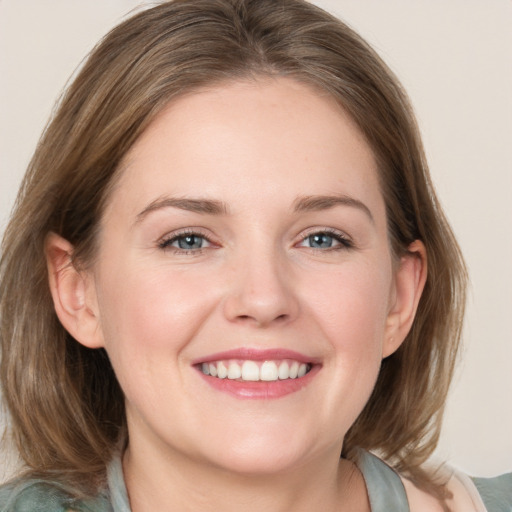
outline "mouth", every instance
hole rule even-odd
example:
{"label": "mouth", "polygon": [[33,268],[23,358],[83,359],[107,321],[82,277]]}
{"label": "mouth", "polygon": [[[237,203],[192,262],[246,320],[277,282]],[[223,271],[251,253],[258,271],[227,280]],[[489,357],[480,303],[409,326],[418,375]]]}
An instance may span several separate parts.
{"label": "mouth", "polygon": [[195,361],[193,365],[206,382],[214,388],[239,398],[265,399],[278,398],[303,389],[308,385],[321,368],[320,362],[292,351],[284,350],[262,350],[242,349],[209,356],[203,360]]}
{"label": "mouth", "polygon": [[260,381],[269,382],[280,380],[284,380],[302,378],[311,370],[312,366],[310,363],[303,363],[299,361],[290,359],[257,361],[251,359],[241,360],[235,360],[231,359],[201,363],[201,370],[203,374],[219,379],[225,379],[234,380],[242,382],[256,382]]}

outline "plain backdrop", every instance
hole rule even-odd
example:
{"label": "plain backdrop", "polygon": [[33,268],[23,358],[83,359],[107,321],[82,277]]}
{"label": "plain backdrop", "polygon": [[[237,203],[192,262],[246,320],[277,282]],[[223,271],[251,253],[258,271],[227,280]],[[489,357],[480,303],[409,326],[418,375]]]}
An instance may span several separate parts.
{"label": "plain backdrop", "polygon": [[[317,4],[342,18],[373,45],[398,76],[410,95],[419,120],[433,177],[440,197],[466,257],[472,285],[464,334],[465,349],[449,401],[438,456],[471,474],[486,476],[512,470],[512,76],[512,0],[314,0]],[[0,0],[0,234],[5,226],[22,176],[55,101],[74,70],[102,35],[143,2],[135,0]],[[0,478],[9,470],[0,455]]]}

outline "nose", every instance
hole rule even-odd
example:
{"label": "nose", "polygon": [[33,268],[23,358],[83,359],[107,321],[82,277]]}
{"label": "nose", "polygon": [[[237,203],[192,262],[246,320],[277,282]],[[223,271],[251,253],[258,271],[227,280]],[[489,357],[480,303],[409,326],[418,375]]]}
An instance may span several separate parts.
{"label": "nose", "polygon": [[290,270],[284,262],[270,251],[265,254],[258,253],[239,258],[229,276],[230,280],[229,291],[224,303],[224,313],[229,322],[242,323],[259,327],[288,323],[297,317],[299,310],[299,302],[294,287],[294,280]]}

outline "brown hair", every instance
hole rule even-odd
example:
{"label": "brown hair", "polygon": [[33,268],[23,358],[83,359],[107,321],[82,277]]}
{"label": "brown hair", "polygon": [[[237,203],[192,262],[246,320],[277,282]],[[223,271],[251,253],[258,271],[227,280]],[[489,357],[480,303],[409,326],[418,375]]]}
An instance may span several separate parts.
{"label": "brown hair", "polygon": [[400,471],[415,478],[425,488],[429,484],[419,468],[437,445],[444,405],[457,354],[464,306],[466,275],[460,251],[434,193],[415,120],[409,102],[398,81],[373,50],[344,23],[303,0],[177,0],[143,11],[112,30],[92,53],[65,94],[40,141],[23,182],[12,218],[3,240],[0,269],[1,375],[4,398],[10,412],[13,436],[24,462],[35,472],[57,474],[85,489],[94,489],[104,474],[105,466],[125,433],[123,395],[104,350],[89,350],[73,340],[57,320],[49,290],[43,243],[48,232],[56,232],[75,246],[74,260],[86,265],[94,256],[98,224],[120,161],[158,112],[172,99],[203,87],[260,75],[290,77],[329,93],[350,114],[371,146],[379,164],[381,186],[387,207],[390,242],[397,257],[417,238],[425,243],[428,259],[428,278],[412,329],[399,350],[385,359],[372,397],[344,440],[344,456],[353,457],[355,446],[377,451]]}

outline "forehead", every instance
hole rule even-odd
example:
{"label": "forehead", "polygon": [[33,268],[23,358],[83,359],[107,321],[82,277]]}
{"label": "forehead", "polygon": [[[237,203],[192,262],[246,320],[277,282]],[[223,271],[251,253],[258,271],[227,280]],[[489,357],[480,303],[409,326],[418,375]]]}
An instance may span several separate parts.
{"label": "forehead", "polygon": [[137,198],[149,200],[163,193],[179,196],[186,196],[192,193],[215,198],[232,194],[234,199],[271,196],[280,203],[304,193],[325,194],[339,192],[358,196],[362,199],[367,196],[380,196],[375,159],[371,149],[352,120],[332,97],[311,87],[286,78],[234,82],[187,95],[172,101],[153,121],[127,154],[121,166],[117,193],[136,192]]}

